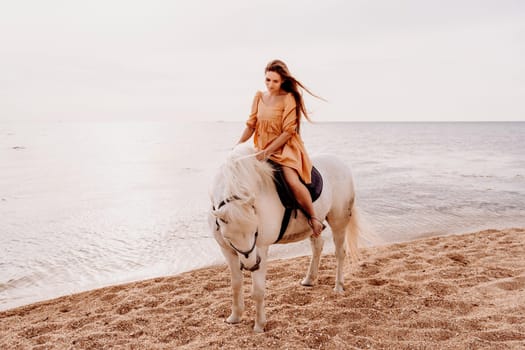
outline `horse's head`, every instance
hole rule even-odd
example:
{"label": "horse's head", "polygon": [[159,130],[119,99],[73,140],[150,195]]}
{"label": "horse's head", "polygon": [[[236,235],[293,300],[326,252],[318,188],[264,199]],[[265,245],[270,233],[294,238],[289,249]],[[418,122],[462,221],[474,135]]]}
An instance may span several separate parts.
{"label": "horse's head", "polygon": [[265,162],[261,162],[256,159],[253,147],[242,144],[235,147],[229,154],[218,175],[213,189],[212,197],[213,209],[212,214],[215,218],[216,229],[220,232],[225,241],[237,252],[241,260],[241,264],[249,270],[257,270],[259,258],[256,253],[256,246],[258,234],[258,217],[256,211],[256,197],[262,189],[273,187],[273,168]]}
{"label": "horse's head", "polygon": [[250,271],[255,271],[259,268],[260,257],[257,255],[256,246],[258,234],[258,219],[254,203],[254,197],[243,198],[238,196],[232,196],[222,201],[213,209],[212,214],[215,218],[216,228],[221,234],[225,241],[237,252],[241,262],[241,269],[245,268]]}

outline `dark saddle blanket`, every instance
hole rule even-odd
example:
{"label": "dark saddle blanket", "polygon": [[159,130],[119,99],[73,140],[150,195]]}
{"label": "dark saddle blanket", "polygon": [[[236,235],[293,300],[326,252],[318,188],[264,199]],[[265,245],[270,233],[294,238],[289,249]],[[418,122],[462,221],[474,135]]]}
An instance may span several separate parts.
{"label": "dark saddle blanket", "polygon": [[[274,169],[274,182],[280,199],[284,207],[288,209],[302,209],[297,202],[294,195],[292,191],[285,180],[281,165],[278,164],[272,161],[268,161]],[[305,184],[310,193],[313,202],[319,198],[322,192],[323,186],[323,180],[321,175],[318,170],[314,167],[312,167],[311,180],[311,184]]]}

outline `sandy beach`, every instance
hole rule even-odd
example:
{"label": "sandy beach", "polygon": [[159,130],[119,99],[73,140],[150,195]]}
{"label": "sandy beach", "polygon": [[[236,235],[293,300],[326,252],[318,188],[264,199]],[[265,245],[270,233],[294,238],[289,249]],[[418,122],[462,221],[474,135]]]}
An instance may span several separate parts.
{"label": "sandy beach", "polygon": [[322,257],[319,284],[311,289],[300,285],[309,257],[271,261],[268,275],[266,305],[268,323],[264,334],[253,334],[254,305],[249,296],[251,283],[247,273],[245,278],[246,311],[242,322],[235,326],[224,322],[230,311],[230,295],[229,272],[225,265],[202,269],[178,275],[98,289],[0,312],[0,349],[194,349],[198,348],[349,349],[525,349],[525,229],[489,230],[474,233],[427,238],[410,242],[362,249],[359,264],[346,267],[345,293],[341,296],[333,292],[335,259],[330,254]]}

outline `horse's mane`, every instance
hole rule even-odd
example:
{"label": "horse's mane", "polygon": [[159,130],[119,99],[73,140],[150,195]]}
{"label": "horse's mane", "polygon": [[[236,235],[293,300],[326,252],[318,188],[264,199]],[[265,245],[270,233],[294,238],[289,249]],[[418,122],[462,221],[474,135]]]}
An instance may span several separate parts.
{"label": "horse's mane", "polygon": [[224,181],[224,189],[226,197],[238,196],[243,199],[252,198],[262,189],[272,185],[273,181],[273,169],[271,165],[266,162],[256,160],[254,148],[245,144],[239,144],[231,151],[222,167],[222,174]]}

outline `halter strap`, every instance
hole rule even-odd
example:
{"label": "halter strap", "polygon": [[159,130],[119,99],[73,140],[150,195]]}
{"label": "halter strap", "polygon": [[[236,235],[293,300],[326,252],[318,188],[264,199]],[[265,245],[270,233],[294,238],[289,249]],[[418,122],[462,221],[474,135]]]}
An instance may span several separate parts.
{"label": "halter strap", "polygon": [[[254,235],[254,241],[252,247],[248,251],[244,251],[240,250],[237,248],[228,240],[229,245],[238,253],[243,255],[246,259],[248,258],[250,253],[252,253],[256,246],[257,239],[258,235],[258,231],[256,231]],[[241,198],[236,195],[234,195],[221,201],[218,206],[217,209],[219,209],[226,204],[235,200],[240,200]],[[216,221],[217,231],[219,228],[219,224],[217,218]],[[215,206],[213,206],[213,210],[215,210]]]}
{"label": "halter strap", "polygon": [[[223,206],[232,201],[236,200],[240,200],[241,198],[236,195],[234,195],[230,197],[223,200],[218,204],[217,208],[215,208],[215,205],[212,205],[213,210],[219,209]],[[219,227],[218,219],[215,220],[216,225],[216,229],[219,230],[220,225]]]}
{"label": "halter strap", "polygon": [[[226,199],[221,201],[218,206],[217,209],[219,209],[226,204],[232,201],[236,200],[240,200],[241,198],[236,195],[234,195]],[[213,210],[215,210],[215,206],[213,206]]]}
{"label": "halter strap", "polygon": [[252,246],[250,250],[246,251],[242,251],[238,249],[228,240],[228,241],[230,245],[234,250],[240,254],[244,255],[246,259],[248,258],[250,253],[252,253],[255,248],[258,235],[258,231],[256,231],[254,235],[254,241]]}

